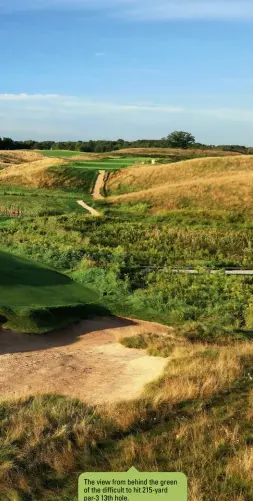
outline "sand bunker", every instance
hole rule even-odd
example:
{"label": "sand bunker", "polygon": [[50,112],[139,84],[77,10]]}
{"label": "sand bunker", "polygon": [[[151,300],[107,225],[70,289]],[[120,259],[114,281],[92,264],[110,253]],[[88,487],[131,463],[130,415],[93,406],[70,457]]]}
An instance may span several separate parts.
{"label": "sand bunker", "polygon": [[163,333],[167,331],[166,327],[153,323],[116,318],[99,318],[99,319],[83,321],[74,327],[45,335],[35,336],[20,334],[9,331],[0,330],[0,393],[2,398],[17,397],[34,394],[53,393],[76,397],[87,403],[94,404],[132,399],[138,397],[143,390],[145,384],[159,377],[168,362],[165,358],[147,356],[145,351],[125,348],[118,342],[121,337],[130,336],[146,332],[156,332]]}

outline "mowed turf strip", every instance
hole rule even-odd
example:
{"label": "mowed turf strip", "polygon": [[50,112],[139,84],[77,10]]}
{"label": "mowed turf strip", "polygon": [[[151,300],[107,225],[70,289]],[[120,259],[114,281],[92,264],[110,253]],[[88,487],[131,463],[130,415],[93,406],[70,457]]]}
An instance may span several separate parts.
{"label": "mowed turf strip", "polygon": [[0,251],[0,314],[4,323],[4,327],[12,329],[18,332],[39,333],[47,332],[61,326],[67,325],[74,321],[85,317],[99,298],[98,294],[93,290],[76,283],[66,276],[48,268],[40,264],[6,252]]}
{"label": "mowed turf strip", "polygon": [[80,156],[83,153],[79,151],[63,150],[39,150],[38,152],[43,155],[45,156],[56,157],[65,158],[72,157],[76,155]]}

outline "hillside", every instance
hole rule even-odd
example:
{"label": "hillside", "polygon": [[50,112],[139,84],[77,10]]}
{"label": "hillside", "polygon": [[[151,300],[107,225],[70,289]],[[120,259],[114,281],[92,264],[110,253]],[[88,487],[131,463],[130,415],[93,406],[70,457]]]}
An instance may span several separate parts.
{"label": "hillside", "polygon": [[89,193],[92,189],[97,175],[95,167],[89,171],[84,166],[84,162],[80,162],[80,165],[74,164],[71,160],[63,158],[54,158],[46,157],[37,153],[14,151],[9,157],[9,152],[2,152],[4,158],[12,161],[12,163],[2,164],[2,169],[0,172],[0,184],[5,185],[34,188],[78,188],[83,189]]}
{"label": "hillside", "polygon": [[187,158],[207,157],[214,156],[214,157],[221,156],[236,156],[240,155],[239,153],[226,151],[215,149],[206,149],[192,148],[188,149],[176,148],[161,148],[157,147],[155,148],[127,148],[118,150],[111,153],[116,155],[137,156],[148,156],[164,158],[169,157],[182,159]]}
{"label": "hillside", "polygon": [[0,184],[8,184],[31,187],[40,187],[49,185],[50,187],[52,177],[47,170],[51,167],[64,164],[66,160],[55,158],[45,158],[42,156],[38,159],[35,157],[31,157],[30,161],[22,163],[12,164],[0,172]]}
{"label": "hillside", "polygon": [[231,156],[224,158],[211,158],[190,160],[169,164],[133,167],[121,172],[111,174],[107,183],[107,193],[112,196],[111,200],[118,203],[127,203],[146,202],[153,208],[157,209],[200,208],[245,208],[250,209],[253,203],[252,183],[253,179],[253,156]]}
{"label": "hillside", "polygon": [[0,168],[4,168],[4,167],[12,165],[19,164],[36,161],[37,160],[43,159],[43,157],[39,152],[35,152],[19,150],[12,151],[8,150],[0,150]]}

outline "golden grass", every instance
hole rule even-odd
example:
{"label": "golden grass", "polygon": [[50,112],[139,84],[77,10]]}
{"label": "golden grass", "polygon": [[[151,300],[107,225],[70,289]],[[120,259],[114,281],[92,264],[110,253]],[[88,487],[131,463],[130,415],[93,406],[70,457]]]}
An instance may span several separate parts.
{"label": "golden grass", "polygon": [[[0,500],[21,501],[17,492],[38,494],[34,499],[50,500],[51,493],[45,489],[47,473],[46,467],[50,469],[50,478],[69,478],[68,491],[62,490],[58,493],[70,500],[75,492],[77,472],[86,471],[126,471],[134,464],[140,471],[184,471],[189,478],[189,501],[242,501],[249,498],[253,475],[253,450],[246,442],[248,423],[245,436],[244,422],[253,401],[253,393],[248,391],[248,399],[236,388],[233,399],[229,397],[226,404],[226,390],[232,391],[232,385],[244,375],[244,381],[248,375],[245,365],[245,357],[253,357],[253,343],[245,342],[225,346],[197,344],[193,345],[183,338],[175,336],[165,330],[168,338],[174,340],[177,346],[162,378],[149,385],[141,399],[89,409],[76,401],[45,397],[13,404],[13,409],[4,416],[1,429],[3,456],[0,468]],[[213,396],[220,397],[221,408],[213,403],[204,408]],[[194,406],[182,411],[182,405],[187,401]],[[242,481],[242,487],[233,484],[234,478]],[[15,457],[22,458],[21,466],[17,467]],[[164,330],[159,333],[164,338]],[[14,459],[9,457],[9,449]],[[245,488],[248,493],[245,499]]]}
{"label": "golden grass", "polygon": [[[253,356],[253,344],[249,342],[250,343],[238,344],[228,347],[221,347],[217,350],[208,350],[202,345],[193,345],[179,346],[173,351],[172,360],[168,365],[165,374],[158,385],[151,385],[147,395],[151,390],[154,404],[159,406],[165,402],[175,405],[181,401],[197,399],[199,398],[204,399],[229,387],[239,376],[242,370],[242,361],[244,356],[249,355]],[[154,393],[154,386],[156,390]]]}
{"label": "golden grass", "polygon": [[133,167],[124,171],[111,174],[107,186],[111,193],[116,192],[123,186],[127,194],[109,197],[115,203],[128,203],[146,202],[156,209],[175,209],[188,207],[195,208],[241,208],[251,208],[253,203],[253,192],[252,188],[253,174],[253,156],[236,156],[238,157],[215,158],[195,159],[166,165],[146,166]]}
{"label": "golden grass", "polygon": [[228,477],[234,476],[243,480],[249,481],[253,479],[253,448],[249,446],[241,450],[239,454],[235,457],[234,457],[229,461],[227,466],[226,473]]}
{"label": "golden grass", "polygon": [[11,150],[0,150],[0,166],[5,167],[9,164],[9,165],[14,164],[18,164],[30,162],[38,160],[43,158],[43,157],[40,153],[36,152],[27,151],[19,150],[9,151]]}
{"label": "golden grass", "polygon": [[[227,346],[196,344],[192,344],[180,337],[178,339],[172,335],[167,334],[168,342],[172,341],[175,346],[171,356],[168,359],[168,363],[164,373],[158,380],[147,385],[143,395],[143,400],[138,402],[128,402],[127,407],[123,404],[111,405],[107,408],[107,416],[111,419],[113,418],[123,429],[127,429],[135,422],[147,419],[147,406],[143,404],[148,401],[152,401],[152,406],[161,414],[164,408],[178,405],[182,401],[201,399],[205,400],[216,394],[229,388],[234,382],[243,372],[244,362],[245,357],[253,356],[253,343],[249,342],[237,343]],[[164,339],[164,334],[160,333],[162,339]]]}
{"label": "golden grass", "polygon": [[152,155],[157,157],[166,155],[175,157],[173,156],[186,155],[184,156],[193,155],[198,155],[209,156],[218,155],[222,157],[225,156],[229,156],[234,155],[232,156],[240,155],[239,153],[220,150],[216,149],[216,150],[211,149],[209,150],[205,149],[193,148],[189,149],[173,148],[154,148],[128,148],[117,150],[114,154],[131,154],[134,156],[141,156]]}
{"label": "golden grass", "polygon": [[48,172],[48,168],[54,166],[68,164],[67,160],[55,158],[47,158],[40,155],[40,159],[29,162],[8,166],[7,168],[0,172],[0,183],[18,185],[22,186],[31,187],[50,186],[51,181],[51,177]]}

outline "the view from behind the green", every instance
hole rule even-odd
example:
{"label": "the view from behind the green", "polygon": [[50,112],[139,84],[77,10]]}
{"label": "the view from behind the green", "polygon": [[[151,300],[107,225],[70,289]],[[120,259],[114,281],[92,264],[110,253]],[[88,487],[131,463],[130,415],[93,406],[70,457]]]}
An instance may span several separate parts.
{"label": "the view from behind the green", "polygon": [[[188,501],[253,501],[253,180],[252,91],[253,0],[34,0],[0,2],[1,81],[0,98],[0,501],[146,501],[145,496],[176,500],[177,477],[188,483]],[[102,480],[96,484],[88,483],[95,473]],[[78,478],[83,480],[78,494]]]}

